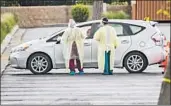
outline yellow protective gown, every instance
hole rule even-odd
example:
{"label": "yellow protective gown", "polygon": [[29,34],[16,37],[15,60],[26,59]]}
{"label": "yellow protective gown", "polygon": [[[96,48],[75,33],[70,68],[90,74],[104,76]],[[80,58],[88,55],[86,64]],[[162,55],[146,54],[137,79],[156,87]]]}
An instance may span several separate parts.
{"label": "yellow protective gown", "polygon": [[110,60],[110,70],[113,70],[114,64],[114,58],[115,52],[115,48],[117,48],[119,44],[119,41],[115,30],[112,26],[106,25],[100,28],[96,31],[94,36],[94,40],[98,41],[99,45],[98,43],[98,66],[101,71],[104,71],[105,59],[105,51],[111,51]]}
{"label": "yellow protective gown", "polygon": [[81,29],[76,27],[72,28],[68,27],[70,28],[67,28],[62,36],[61,41],[63,45],[63,55],[65,60],[65,64],[67,69],[69,68],[69,61],[71,58],[72,45],[74,41],[76,42],[78,53],[80,61],[81,67],[83,67],[83,63],[84,51],[84,41],[85,37],[82,32]]}

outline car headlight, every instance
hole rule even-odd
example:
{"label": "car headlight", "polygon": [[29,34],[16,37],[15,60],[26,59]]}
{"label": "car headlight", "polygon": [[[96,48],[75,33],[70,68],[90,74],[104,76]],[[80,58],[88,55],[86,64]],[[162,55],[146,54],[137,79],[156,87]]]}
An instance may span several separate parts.
{"label": "car headlight", "polygon": [[26,45],[26,44],[22,46],[11,51],[11,53],[17,52],[24,51],[29,48],[29,45]]}

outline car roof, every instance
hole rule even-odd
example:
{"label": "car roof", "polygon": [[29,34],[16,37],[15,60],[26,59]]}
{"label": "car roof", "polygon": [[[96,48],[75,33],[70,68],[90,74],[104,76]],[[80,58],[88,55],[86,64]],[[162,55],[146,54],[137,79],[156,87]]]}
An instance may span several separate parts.
{"label": "car roof", "polygon": [[[122,23],[131,24],[143,26],[146,26],[147,23],[150,23],[148,21],[138,20],[133,20],[129,19],[131,20],[127,19],[109,19],[109,23],[110,22]],[[90,21],[79,23],[78,22],[76,26],[80,26],[94,23],[99,23],[102,21],[100,20],[93,20],[91,21]],[[151,21],[150,22],[151,23],[155,23],[157,22]]]}
{"label": "car roof", "polygon": [[[159,23],[157,22],[152,21],[148,22],[150,21],[137,20],[133,20],[129,19],[131,20],[127,19],[128,20],[124,19],[109,19],[109,22],[123,23],[137,25],[146,27],[145,26],[148,24],[146,23],[153,25]],[[102,21],[100,20],[93,20],[91,21],[84,22],[78,23],[77,22],[76,26],[81,26],[90,24],[95,23],[99,23]],[[50,36],[49,38],[47,36],[47,40],[48,39],[53,37],[57,35],[55,34],[63,31],[64,31],[64,29],[61,30],[54,33],[54,36]]]}

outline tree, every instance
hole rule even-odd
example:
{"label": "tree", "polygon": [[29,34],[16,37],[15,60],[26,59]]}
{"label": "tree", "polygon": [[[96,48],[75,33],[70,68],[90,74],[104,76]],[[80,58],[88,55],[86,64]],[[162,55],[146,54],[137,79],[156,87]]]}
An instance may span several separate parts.
{"label": "tree", "polygon": [[95,20],[100,19],[103,11],[103,0],[94,0],[93,5],[93,15],[92,19]]}
{"label": "tree", "polygon": [[128,6],[129,6],[128,13],[131,18],[132,16],[132,11],[131,0],[127,0]]}

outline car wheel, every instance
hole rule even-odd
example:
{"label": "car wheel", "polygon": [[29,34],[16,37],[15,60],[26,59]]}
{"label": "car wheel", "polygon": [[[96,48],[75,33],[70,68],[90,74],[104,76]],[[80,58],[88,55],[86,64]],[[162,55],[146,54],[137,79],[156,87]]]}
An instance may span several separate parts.
{"label": "car wheel", "polygon": [[145,56],[142,54],[138,52],[133,52],[129,54],[128,54],[124,60],[124,66],[127,70],[129,73],[141,73],[142,72],[147,68],[148,62]]}
{"label": "car wheel", "polygon": [[48,72],[52,69],[52,64],[50,58],[46,55],[41,53],[37,53],[35,54],[34,54],[29,58],[28,63],[28,67],[33,74],[44,74]]}

